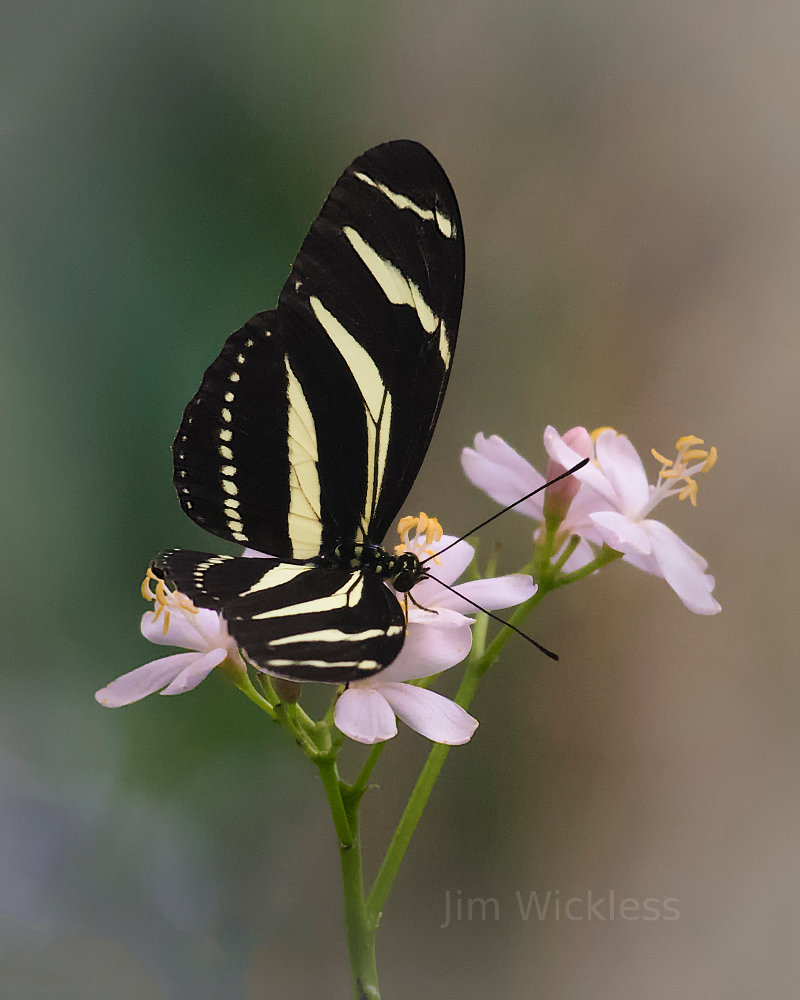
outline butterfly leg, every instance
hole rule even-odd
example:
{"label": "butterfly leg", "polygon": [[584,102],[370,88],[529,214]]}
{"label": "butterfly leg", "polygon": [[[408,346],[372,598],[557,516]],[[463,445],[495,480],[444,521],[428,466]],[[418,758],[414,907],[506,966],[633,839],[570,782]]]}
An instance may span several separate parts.
{"label": "butterfly leg", "polygon": [[421,604],[414,598],[412,593],[410,591],[405,593],[405,606],[406,620],[408,620],[408,599],[410,599],[414,606],[420,609],[435,614],[439,612],[435,609],[428,608]]}

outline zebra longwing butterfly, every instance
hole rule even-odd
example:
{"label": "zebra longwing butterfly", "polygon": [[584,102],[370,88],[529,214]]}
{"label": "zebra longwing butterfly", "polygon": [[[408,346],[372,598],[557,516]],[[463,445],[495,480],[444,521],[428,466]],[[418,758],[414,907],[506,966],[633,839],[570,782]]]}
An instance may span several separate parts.
{"label": "zebra longwing butterfly", "polygon": [[426,453],[441,407],[454,352],[464,284],[464,246],[457,200],[443,168],[424,146],[404,139],[375,146],[356,159],[338,179],[303,243],[274,310],[257,314],[230,336],[187,407],[173,446],[174,481],[183,510],[200,526],[222,538],[268,553],[271,558],[243,558],[180,550],[165,550],[153,562],[153,570],[200,606],[221,612],[234,639],[258,668],[286,678],[341,683],[373,675],[397,658],[406,634],[403,608],[384,580],[405,592],[426,574],[415,555],[390,556],[379,545],[403,504]]}

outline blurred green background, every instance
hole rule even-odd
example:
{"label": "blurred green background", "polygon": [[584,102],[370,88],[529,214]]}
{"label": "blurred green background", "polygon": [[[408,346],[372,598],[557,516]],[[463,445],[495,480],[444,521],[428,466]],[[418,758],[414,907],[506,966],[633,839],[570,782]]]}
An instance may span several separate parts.
{"label": "blurred green background", "polygon": [[[800,264],[800,7],[791,3],[526,2],[206,3],[50,1],[8,7],[0,47],[0,148],[3,160],[2,364],[4,655],[0,704],[0,993],[7,998],[263,998],[349,995],[335,838],[315,770],[238,694],[215,676],[191,694],[109,712],[94,704],[93,690],[155,654],[138,633],[140,580],[149,558],[163,546],[208,547],[208,538],[182,515],[172,490],[169,446],[184,406],[225,337],[256,311],[272,307],[301,239],[340,170],[366,147],[388,138],[415,137],[435,151],[459,193],[469,264],[459,351],[440,425],[407,509],[435,512],[450,531],[466,530],[494,508],[460,473],[459,452],[478,430],[501,434],[541,466],[543,426],[612,425],[630,435],[643,455],[691,432],[720,447],[721,463],[702,485],[697,511],[675,502],[660,515],[711,561],[723,614],[693,617],[664,584],[620,565],[548,599],[529,626],[563,657],[556,666],[516,642],[473,708],[482,724],[471,744],[452,753],[385,914],[379,942],[385,996],[545,997],[565,1000],[796,997],[798,876],[796,559]],[[364,819],[371,873],[426,751],[425,740],[404,729],[382,759]],[[522,920],[515,895],[606,896],[679,900],[677,921]],[[505,572],[525,561],[531,523],[511,514],[482,537],[484,552],[501,539]],[[500,913],[443,927],[445,892],[499,900]]]}

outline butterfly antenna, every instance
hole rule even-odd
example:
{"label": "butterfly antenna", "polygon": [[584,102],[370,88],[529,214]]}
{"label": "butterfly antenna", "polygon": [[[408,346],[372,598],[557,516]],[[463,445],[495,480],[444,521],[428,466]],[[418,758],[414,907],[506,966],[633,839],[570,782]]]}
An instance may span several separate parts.
{"label": "butterfly antenna", "polygon": [[423,566],[467,538],[499,517],[548,487],[571,475],[588,464],[589,459],[585,458],[574,466],[505,507],[498,511],[482,522],[432,555],[420,561]]}
{"label": "butterfly antenna", "polygon": [[509,628],[533,645],[546,656],[555,661],[559,660],[558,655],[542,645],[514,625],[491,612],[470,599],[458,590],[448,585],[430,573],[426,573],[426,578],[430,579],[444,588],[457,596],[476,609],[504,626]]}

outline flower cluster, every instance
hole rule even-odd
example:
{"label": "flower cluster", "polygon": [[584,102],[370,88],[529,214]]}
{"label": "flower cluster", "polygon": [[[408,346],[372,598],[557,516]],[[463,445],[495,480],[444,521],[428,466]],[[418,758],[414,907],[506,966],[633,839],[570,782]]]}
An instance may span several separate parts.
{"label": "flower cluster", "polygon": [[[547,526],[536,530],[537,542],[547,537],[563,561],[562,573],[588,568],[610,550],[638,568],[665,579],[687,608],[699,614],[714,614],[722,610],[712,595],[715,579],[707,573],[707,562],[663,523],[649,516],[659,503],[673,494],[696,505],[698,475],[709,470],[716,461],[716,449],[701,449],[702,440],[691,435],[678,440],[675,460],[652,452],[661,465],[656,484],[649,485],[643,463],[628,438],[607,427],[590,434],[580,426],[561,435],[550,425],[544,432],[544,445],[549,458],[545,477],[500,438],[477,434],[473,448],[464,449],[461,462],[468,477],[494,499]],[[473,560],[474,550],[466,541],[444,535],[437,521],[422,515],[400,520],[398,552],[413,551],[425,565],[427,574],[409,593],[396,595],[406,611],[407,627],[402,651],[388,667],[368,678],[349,683],[339,695],[333,715],[337,729],[355,741],[372,745],[397,735],[397,718],[436,743],[459,744],[469,741],[478,724],[460,705],[426,687],[423,681],[461,662],[471,650],[474,607],[490,610],[513,607],[530,599],[537,591],[529,575],[516,574],[455,584]],[[97,701],[108,707],[127,705],[158,691],[168,696],[191,690],[218,667],[240,686],[247,686],[247,665],[221,614],[194,606],[184,594],[170,589],[149,571],[142,587],[143,596],[155,605],[141,620],[141,633],[152,643],[186,650],[148,662],[116,679],[96,693]],[[583,459],[591,460],[576,473],[519,502]],[[264,555],[247,548],[244,557]]]}
{"label": "flower cluster", "polygon": [[[671,495],[696,503],[698,474],[709,471],[716,461],[716,449],[701,450],[702,440],[692,436],[682,438],[676,443],[677,457],[672,461],[653,451],[661,466],[656,485],[649,484],[644,466],[629,438],[607,427],[590,434],[580,426],[561,435],[550,425],[544,432],[544,447],[550,459],[548,479],[588,457],[591,462],[571,477],[581,485],[576,489],[557,484],[563,498],[557,537],[565,543],[570,536],[576,536],[580,541],[563,568],[568,572],[590,564],[603,544],[623,555],[626,562],[664,579],[688,609],[699,614],[715,614],[722,609],[712,595],[715,579],[706,572],[708,562],[662,522],[648,517],[656,506]],[[545,483],[545,478],[500,437],[477,434],[473,447],[462,452],[462,465],[469,478],[495,500],[508,505]],[[544,522],[553,504],[546,490],[515,508],[535,520]]]}
{"label": "flower cluster", "polygon": [[[468,742],[479,723],[448,698],[411,683],[438,674],[466,658],[471,646],[471,620],[464,612],[474,611],[473,602],[489,610],[509,607],[528,599],[536,591],[530,577],[519,574],[464,583],[457,590],[450,588],[471,562],[475,551],[468,543],[442,534],[437,522],[424,516],[402,519],[400,552],[407,549],[424,558],[432,557],[434,578],[424,580],[413,589],[408,610],[408,625],[403,649],[391,665],[371,678],[351,683],[337,701],[334,718],[338,728],[355,741],[371,744],[389,739],[397,733],[395,717],[431,740],[453,745]],[[142,587],[143,596],[155,602],[155,610],[143,615],[140,629],[145,638],[159,645],[178,646],[189,650],[149,662],[121,676],[96,693],[97,701],[108,707],[117,707],[137,701],[153,693],[175,694],[194,689],[216,666],[246,670],[245,664],[222,616],[214,611],[196,608],[186,596],[171,590],[149,573]],[[246,550],[244,556],[262,556],[253,550]],[[452,545],[445,554],[437,556],[438,550]]]}

